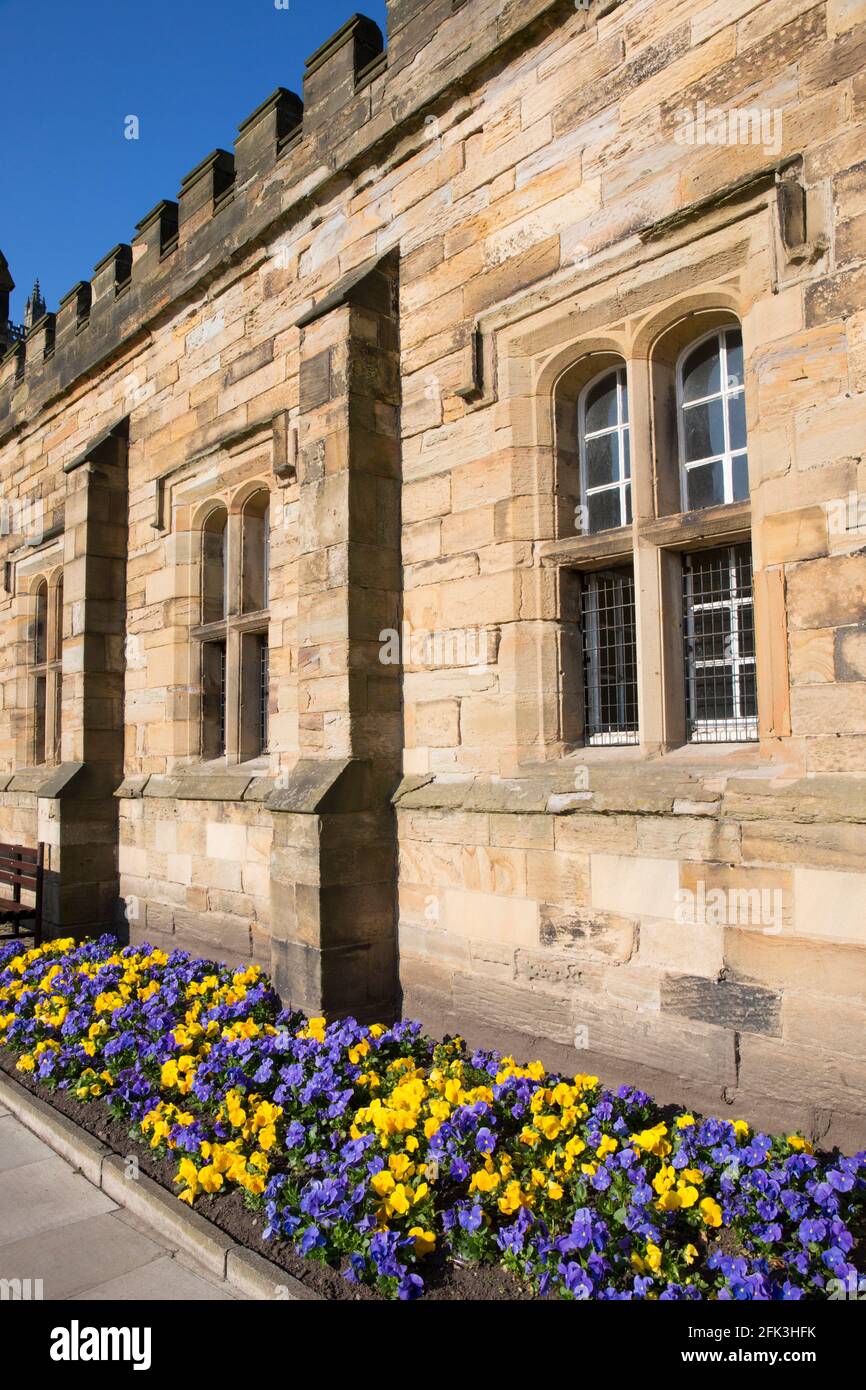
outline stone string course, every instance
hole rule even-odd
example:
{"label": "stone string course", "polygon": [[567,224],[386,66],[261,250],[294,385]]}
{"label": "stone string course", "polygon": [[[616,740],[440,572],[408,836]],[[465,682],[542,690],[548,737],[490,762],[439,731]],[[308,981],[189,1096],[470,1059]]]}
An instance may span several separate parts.
{"label": "stone string course", "polygon": [[[0,475],[12,522],[0,542],[0,838],[48,845],[47,915],[50,931],[121,930],[136,939],[267,964],[284,996],[311,1010],[420,1014],[425,1023],[694,1103],[849,1144],[866,1138],[866,275],[866,1],[594,0],[586,11],[561,0],[389,0],[387,40],[357,15],[308,59],[302,95],[279,89],[242,123],[233,149],[210,156],[0,361]],[[233,727],[228,760],[201,760],[201,524],[216,502],[228,508],[230,554],[240,554],[246,501],[261,486],[270,490],[269,754],[244,763]],[[690,746],[685,742],[677,582],[681,552],[752,539],[760,732],[755,744]],[[750,499],[703,513],[680,513],[671,408],[672,364],[690,338],[733,318],[744,328]],[[581,570],[633,561],[638,595],[640,743],[632,748],[583,748],[577,587]],[[575,535],[575,406],[582,385],[614,354],[629,365],[634,525],[601,537]],[[36,766],[32,662],[36,584],[62,577],[59,755]],[[683,110],[766,112],[766,138],[716,146],[678,140]],[[684,901],[749,908],[744,920],[680,920]],[[382,662],[382,632],[399,634],[398,660]],[[246,619],[231,594],[232,644]]]}

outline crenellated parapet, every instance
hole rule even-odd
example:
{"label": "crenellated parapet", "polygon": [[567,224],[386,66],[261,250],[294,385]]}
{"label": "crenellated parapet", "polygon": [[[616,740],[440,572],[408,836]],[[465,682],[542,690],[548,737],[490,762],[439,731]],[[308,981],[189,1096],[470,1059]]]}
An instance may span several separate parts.
{"label": "crenellated parapet", "polygon": [[[57,310],[8,347],[0,360],[0,442],[46,404],[146,332],[169,305],[193,294],[225,265],[240,259],[247,244],[278,230],[319,196],[342,170],[358,167],[421,121],[424,111],[529,26],[566,7],[563,0],[521,0],[503,7],[497,0],[388,0],[388,50],[378,25],[356,13],[306,60],[302,97],[279,87],[240,124],[233,150],[215,149],[182,179],[176,202],[162,199],[137,225],[132,243],[117,245],[97,263],[90,279],[77,282],[62,299]],[[430,44],[430,61],[418,58]]]}

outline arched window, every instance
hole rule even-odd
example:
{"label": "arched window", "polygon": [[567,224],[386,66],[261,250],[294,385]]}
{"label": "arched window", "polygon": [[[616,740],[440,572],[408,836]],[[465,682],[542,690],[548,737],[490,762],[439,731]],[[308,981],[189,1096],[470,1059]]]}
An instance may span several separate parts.
{"label": "arched window", "polygon": [[46,580],[42,580],[38,585],[35,592],[34,632],[34,653],[33,660],[35,665],[42,665],[47,661],[48,625],[48,586]]}
{"label": "arched window", "polygon": [[632,519],[630,430],[626,372],[623,366],[606,371],[588,383],[580,395],[578,408],[581,473],[581,500],[585,521],[584,530],[590,534],[630,524]]}
{"label": "arched window", "polygon": [[[261,628],[249,628],[243,633],[241,648],[242,671],[240,684],[242,705],[240,723],[240,750],[242,756],[256,756],[266,752],[268,745],[269,668],[268,628],[267,620],[263,619]],[[264,613],[269,603],[270,494],[266,488],[253,493],[244,506],[242,516],[242,571],[241,580],[242,610],[244,614]]]}
{"label": "arched window", "polygon": [[32,737],[31,755],[35,766],[58,762],[60,755],[61,718],[63,581],[61,576],[55,579],[39,578],[33,593],[32,677],[33,681]]}
{"label": "arched window", "polygon": [[681,358],[677,377],[682,505],[684,511],[693,511],[746,499],[749,494],[742,334],[738,325],[715,330],[687,348]]}
{"label": "arched window", "polygon": [[257,487],[239,508],[232,501],[230,518],[225,505],[214,506],[202,525],[201,634],[201,749],[203,757],[243,761],[265,755],[268,745],[269,668],[268,617],[270,493],[266,487]]}
{"label": "arched window", "polygon": [[253,494],[245,504],[242,515],[242,539],[243,561],[242,584],[242,611],[246,613],[263,611],[268,605],[270,524],[269,502],[270,498],[268,491],[264,489]]}
{"label": "arched window", "polygon": [[227,513],[224,507],[217,507],[207,516],[202,529],[201,617],[204,624],[225,620],[228,610],[228,589],[227,542],[228,538]]}

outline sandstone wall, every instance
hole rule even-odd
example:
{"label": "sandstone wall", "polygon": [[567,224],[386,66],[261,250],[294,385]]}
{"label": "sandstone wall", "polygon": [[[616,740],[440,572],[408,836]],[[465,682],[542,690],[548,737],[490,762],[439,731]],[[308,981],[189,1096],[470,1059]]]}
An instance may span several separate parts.
{"label": "sandstone wall", "polygon": [[[0,604],[0,757],[9,777],[0,799],[3,835],[33,841],[39,807],[55,802],[51,872],[73,900],[81,803],[114,797],[119,854],[113,906],[103,865],[77,926],[127,919],[132,934],[272,962],[283,987],[310,1006],[387,1007],[397,940],[403,1006],[443,1025],[627,1079],[642,1069],[657,1090],[775,1120],[794,1114],[817,1135],[862,1133],[864,1111],[866,644],[866,206],[863,0],[621,3],[390,3],[387,59],[368,24],[352,23],[308,62],[303,103],[278,92],[243,124],[233,155],[219,151],[183,181],[178,214],[162,203],[140,224],[128,258],[120,247],[0,367],[0,473],[11,504],[41,504],[42,544],[11,534]],[[201,765],[196,640],[201,520],[217,501],[236,519],[257,486],[271,490],[270,743],[266,758]],[[685,741],[676,567],[689,549],[752,539],[760,706],[756,743],[696,747]],[[743,325],[751,496],[731,507],[684,515],[672,501],[671,361],[704,326]],[[632,562],[638,594],[640,737],[634,748],[582,746],[577,579],[593,567]],[[627,364],[632,422],[634,524],[605,538],[578,534],[568,421],[593,360]],[[125,420],[128,545],[125,575],[91,569],[77,593],[72,488],[103,434]],[[34,584],[63,564],[63,770],[33,771],[30,660]],[[720,924],[677,922],[682,890],[780,894],[780,921]],[[123,776],[88,792],[81,749],[123,732]],[[746,137],[720,144],[682,139],[683,119],[744,111]],[[122,631],[100,611],[100,584],[122,588]],[[383,631],[396,633],[398,664],[381,661]],[[92,634],[104,634],[100,672],[92,673]]]}

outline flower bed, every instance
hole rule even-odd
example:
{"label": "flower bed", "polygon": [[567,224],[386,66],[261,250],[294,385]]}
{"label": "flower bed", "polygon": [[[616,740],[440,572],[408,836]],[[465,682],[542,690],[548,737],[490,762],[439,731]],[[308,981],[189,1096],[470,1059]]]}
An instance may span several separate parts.
{"label": "flower bed", "polygon": [[756,1134],[743,1122],[663,1114],[647,1094],[625,1086],[609,1093],[592,1076],[560,1077],[485,1050],[469,1054],[461,1040],[433,1041],[413,1022],[364,1027],[349,1019],[330,1023],[285,1010],[258,966],[236,971],[182,953],[119,947],[112,937],[76,945],[71,939],[24,951],[18,943],[0,946],[0,1044],[17,1054],[17,1068],[45,1086],[105,1105],[156,1153],[174,1159],[179,1199],[207,1210],[208,1195],[239,1187],[273,1239],[290,1240],[301,1255],[329,1262],[351,1280],[373,1285],[388,1297],[412,1298],[423,1292],[425,1260],[499,1261],[526,1283],[527,1293],[610,1299],[790,1299],[827,1296],[831,1282],[856,1279],[854,1233],[866,1207],[866,1155],[817,1157],[803,1137]]}

